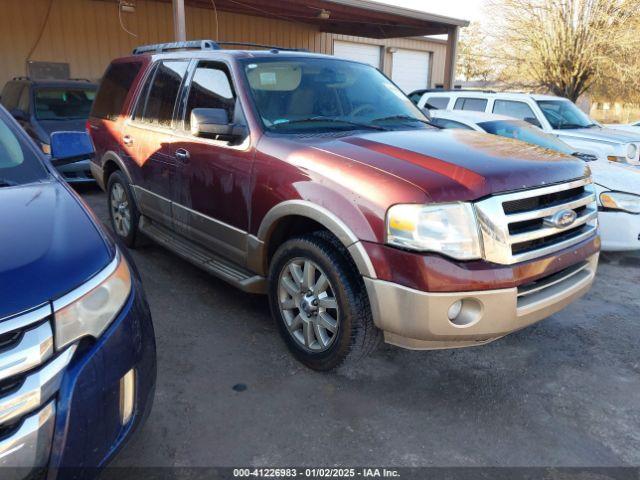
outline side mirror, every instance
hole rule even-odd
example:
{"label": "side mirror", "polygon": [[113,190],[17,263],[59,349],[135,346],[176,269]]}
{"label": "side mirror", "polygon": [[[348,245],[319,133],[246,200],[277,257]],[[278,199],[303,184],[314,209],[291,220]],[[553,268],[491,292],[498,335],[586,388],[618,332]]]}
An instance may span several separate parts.
{"label": "side mirror", "polygon": [[16,120],[21,121],[27,121],[30,119],[29,118],[28,114],[24,111],[16,108],[11,110],[10,113]]}
{"label": "side mirror", "polygon": [[542,126],[536,117],[526,117],[525,116],[524,121],[539,128],[542,128]]}
{"label": "side mirror", "polygon": [[92,141],[89,135],[84,132],[53,132],[50,137],[51,161],[54,166],[61,166],[76,162],[93,158],[95,154],[95,149]]}
{"label": "side mirror", "polygon": [[229,115],[225,109],[217,108],[196,108],[191,111],[190,122],[192,135],[207,138],[218,138],[226,140],[231,140],[239,138],[243,136],[245,132],[244,128],[230,123]]}

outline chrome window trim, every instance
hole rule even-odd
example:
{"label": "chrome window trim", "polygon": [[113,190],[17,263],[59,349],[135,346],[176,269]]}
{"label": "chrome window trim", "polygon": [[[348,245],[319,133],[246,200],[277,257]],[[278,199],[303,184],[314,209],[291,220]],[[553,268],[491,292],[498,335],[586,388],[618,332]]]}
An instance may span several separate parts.
{"label": "chrome window trim", "polygon": [[[590,176],[578,180],[500,195],[496,195],[475,203],[474,206],[484,250],[484,260],[500,264],[509,265],[537,258],[554,253],[569,247],[597,234],[597,208],[595,190]],[[540,209],[510,214],[505,213],[504,204],[508,202],[527,199],[574,189],[584,186],[586,193],[577,199],[573,198],[554,206],[545,206]],[[561,210],[583,207],[587,207],[574,223],[566,227],[546,227],[518,234],[511,234],[509,230],[510,224],[543,218]],[[522,253],[513,253],[512,246],[523,242],[543,238],[570,230],[582,225],[589,225],[587,229],[574,237]]]}
{"label": "chrome window trim", "polygon": [[80,286],[63,296],[54,301],[53,302],[53,309],[54,313],[67,306],[73,303],[103,283],[108,277],[112,275],[119,265],[121,255],[118,250],[112,261],[102,270],[95,275],[89,280]]}

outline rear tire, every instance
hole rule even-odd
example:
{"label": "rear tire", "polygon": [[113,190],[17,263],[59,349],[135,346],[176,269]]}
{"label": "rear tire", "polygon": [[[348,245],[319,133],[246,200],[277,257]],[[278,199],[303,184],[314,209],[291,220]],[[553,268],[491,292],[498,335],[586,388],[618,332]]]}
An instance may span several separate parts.
{"label": "rear tire", "polygon": [[368,355],[378,346],[381,336],[373,321],[368,297],[364,283],[349,254],[339,241],[325,231],[291,239],[279,247],[271,261],[269,275],[269,297],[271,313],[288,348],[298,360],[310,368],[321,371],[331,370],[343,364],[356,362]]}
{"label": "rear tire", "polygon": [[113,231],[123,242],[128,248],[136,248],[140,234],[138,228],[140,215],[135,202],[133,194],[125,177],[119,170],[111,174],[108,180],[107,189],[107,194],[109,214]]}

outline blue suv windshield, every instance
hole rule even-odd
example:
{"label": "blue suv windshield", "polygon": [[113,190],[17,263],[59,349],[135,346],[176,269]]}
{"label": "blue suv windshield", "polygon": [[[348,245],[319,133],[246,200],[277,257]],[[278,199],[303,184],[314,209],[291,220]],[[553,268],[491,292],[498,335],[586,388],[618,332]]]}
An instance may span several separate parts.
{"label": "blue suv windshield", "polygon": [[44,166],[34,152],[29,147],[26,140],[9,126],[7,119],[4,113],[0,111],[0,188],[19,185],[36,182],[47,178],[48,174]]}
{"label": "blue suv windshield", "polygon": [[72,120],[87,119],[89,115],[96,94],[96,90],[91,88],[79,89],[81,88],[39,88],[35,93],[35,106],[36,118],[40,120]]}
{"label": "blue suv windshield", "polygon": [[330,58],[278,58],[274,59],[252,59],[244,61],[244,69],[251,94],[254,100],[257,111],[266,129],[273,132],[290,133],[334,130],[385,130],[393,128],[427,128],[425,115],[408,99],[404,93],[376,69],[367,65]]}

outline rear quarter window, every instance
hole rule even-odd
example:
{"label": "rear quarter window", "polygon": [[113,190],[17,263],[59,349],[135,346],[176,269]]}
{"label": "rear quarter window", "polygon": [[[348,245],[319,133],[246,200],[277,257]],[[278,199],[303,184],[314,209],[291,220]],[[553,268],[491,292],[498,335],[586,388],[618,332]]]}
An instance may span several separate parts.
{"label": "rear quarter window", "polygon": [[107,70],[102,80],[91,111],[91,117],[101,118],[109,120],[116,120],[122,112],[128,94],[134,82],[140,71],[142,66],[142,62],[124,62],[122,63],[113,63]]}

